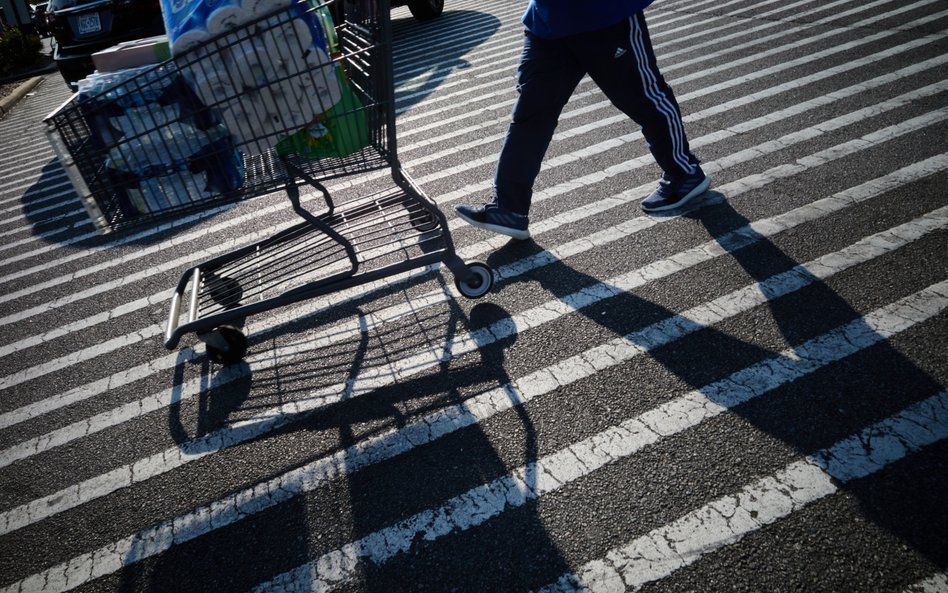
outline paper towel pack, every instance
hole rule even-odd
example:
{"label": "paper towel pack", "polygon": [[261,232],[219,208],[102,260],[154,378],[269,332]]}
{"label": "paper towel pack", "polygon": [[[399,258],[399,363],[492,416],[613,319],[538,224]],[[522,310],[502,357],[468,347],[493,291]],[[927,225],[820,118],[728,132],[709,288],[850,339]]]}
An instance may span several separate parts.
{"label": "paper towel pack", "polygon": [[208,58],[199,60],[185,69],[203,102],[220,110],[225,123],[233,134],[238,145],[248,154],[258,154],[266,151],[283,137],[293,133],[338,103],[342,97],[341,86],[334,72],[336,67],[324,45],[324,35],[313,35],[312,25],[302,17],[294,17],[284,11],[261,22],[252,37],[244,38],[229,47],[227,52],[214,53],[215,61]]}
{"label": "paper towel pack", "polygon": [[[217,110],[242,150],[250,154],[265,152],[281,138],[293,133],[339,102],[342,96],[329,48],[336,43],[330,17],[321,10],[313,10],[309,3],[292,0],[160,0],[172,52],[175,56],[201,46],[205,53],[181,67],[204,104]],[[247,28],[235,33],[228,33],[242,27]]]}

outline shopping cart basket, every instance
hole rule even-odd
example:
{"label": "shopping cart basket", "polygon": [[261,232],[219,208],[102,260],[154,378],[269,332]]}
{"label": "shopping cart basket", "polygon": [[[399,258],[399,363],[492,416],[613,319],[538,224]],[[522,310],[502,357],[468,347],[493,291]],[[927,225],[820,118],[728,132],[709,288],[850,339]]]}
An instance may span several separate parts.
{"label": "shopping cart basket", "polygon": [[[477,299],[491,290],[493,275],[486,263],[461,261],[455,250],[444,215],[401,168],[396,150],[391,34],[388,0],[294,0],[290,4],[243,21],[160,64],[121,76],[102,75],[95,93],[79,93],[46,118],[49,137],[94,224],[105,233],[159,221],[282,190],[302,221],[269,237],[191,267],[182,274],[171,301],[165,346],[174,350],[184,334],[193,332],[205,343],[211,359],[225,364],[245,357],[248,341],[241,328],[247,316],[442,262],[450,269],[460,294]],[[326,180],[389,170],[391,181],[365,195],[337,204],[324,184]],[[314,187],[319,211],[301,201],[300,186]],[[264,7],[278,4],[273,0],[255,0]]]}

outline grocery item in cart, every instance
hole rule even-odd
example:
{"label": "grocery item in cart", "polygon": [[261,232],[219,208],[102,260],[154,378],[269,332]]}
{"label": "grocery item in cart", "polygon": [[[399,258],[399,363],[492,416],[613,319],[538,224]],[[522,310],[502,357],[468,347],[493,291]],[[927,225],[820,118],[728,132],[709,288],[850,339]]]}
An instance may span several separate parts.
{"label": "grocery item in cart", "polygon": [[370,142],[368,125],[362,104],[350,88],[343,69],[340,65],[336,71],[341,91],[341,100],[325,113],[316,116],[314,120],[293,135],[280,140],[275,147],[275,152],[281,156],[295,156],[305,159],[315,159],[331,157],[343,158],[356,152],[367,146]]}
{"label": "grocery item in cart", "polygon": [[[109,151],[106,165],[114,179],[121,181],[130,202],[138,213],[157,212],[231,191],[239,187],[241,176],[239,156],[234,149],[226,131],[220,125],[204,132],[182,122],[172,122],[148,133],[120,142]],[[218,157],[229,153],[235,157],[227,163]]]}
{"label": "grocery item in cart", "polygon": [[225,124],[233,134],[239,146],[248,154],[264,153],[281,139],[313,121],[314,117],[329,110],[342,99],[343,91],[335,67],[324,49],[314,44],[308,28],[297,18],[279,21],[277,17],[271,17],[254,38],[243,40],[231,47],[226,56],[211,69],[205,61],[189,69],[199,96],[208,105],[218,108]]}
{"label": "grocery item in cart", "polygon": [[91,57],[96,69],[100,72],[109,72],[160,63],[170,58],[170,50],[167,35],[161,35],[152,37],[123,42],[106,49],[93,53]]}
{"label": "grocery item in cart", "polygon": [[236,28],[252,20],[275,11],[287,9],[293,4],[295,0],[248,0],[244,2],[237,0],[162,0],[160,4],[166,31],[168,35],[172,54],[179,55],[197,46],[203,45],[211,38]]}
{"label": "grocery item in cart", "polygon": [[[326,7],[315,9],[306,3],[295,0],[161,0],[160,4],[165,27],[169,39],[172,55],[179,55],[197,46],[203,45],[211,38],[240,27],[251,21],[267,15],[286,13],[299,18],[313,29],[313,35],[324,35],[323,29],[331,29],[320,22],[330,17]],[[334,31],[329,31],[328,34],[334,42]],[[328,47],[324,41],[323,48]]]}
{"label": "grocery item in cart", "polygon": [[[203,103],[217,111],[242,150],[249,155],[264,153],[283,138],[313,122],[314,117],[329,110],[342,99],[342,90],[331,56],[336,44],[335,33],[328,10],[289,0],[193,0],[179,4],[173,0],[161,0],[173,54],[192,48],[191,39],[204,43],[201,50],[208,59],[185,58],[179,62]],[[200,32],[197,36],[183,38],[191,30]],[[232,34],[210,38],[234,30]],[[174,15],[189,15],[182,19]]]}
{"label": "grocery item in cart", "polygon": [[204,27],[207,32],[212,36],[217,35],[236,28],[252,19],[253,15],[250,11],[241,6],[240,0],[223,0],[215,2],[207,2],[208,6],[207,18]]}
{"label": "grocery item in cart", "polygon": [[94,145],[102,147],[104,169],[111,182],[118,190],[120,211],[130,217],[153,212],[159,212],[237,190],[243,181],[242,158],[226,128],[202,104],[186,80],[166,65],[153,68],[133,69],[91,76],[80,83],[80,100]]}
{"label": "grocery item in cart", "polygon": [[149,126],[146,130],[168,121],[171,114],[202,130],[221,123],[219,118],[205,108],[189,83],[168,64],[148,66],[103,73],[95,73],[78,82],[78,100],[90,125],[94,141],[99,140],[98,145],[110,145],[122,134],[111,125],[123,121],[114,117],[124,115]]}
{"label": "grocery item in cart", "polygon": [[211,34],[206,30],[206,23],[209,10],[208,4],[202,0],[161,0],[160,6],[165,27],[169,40],[172,55],[177,55],[202,44],[211,38]]}

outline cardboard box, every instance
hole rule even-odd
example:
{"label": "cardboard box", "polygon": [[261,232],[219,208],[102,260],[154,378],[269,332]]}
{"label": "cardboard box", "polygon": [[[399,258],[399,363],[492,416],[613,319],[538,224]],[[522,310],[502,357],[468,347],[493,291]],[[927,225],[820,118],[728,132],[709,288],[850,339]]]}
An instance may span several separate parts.
{"label": "cardboard box", "polygon": [[171,58],[167,35],[153,37],[121,43],[102,51],[92,54],[92,58],[97,70],[101,72],[109,72],[159,63]]}

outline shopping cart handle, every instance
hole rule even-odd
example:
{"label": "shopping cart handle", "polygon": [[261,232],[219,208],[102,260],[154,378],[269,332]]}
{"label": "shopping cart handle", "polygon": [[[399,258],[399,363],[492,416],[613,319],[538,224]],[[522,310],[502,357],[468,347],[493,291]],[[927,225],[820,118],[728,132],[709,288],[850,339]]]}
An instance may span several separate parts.
{"label": "shopping cart handle", "polygon": [[[191,292],[189,304],[189,312],[188,323],[193,322],[197,316],[197,311],[201,272],[198,266],[183,275],[172,297],[165,337],[165,346],[169,349],[176,348],[181,335],[176,331],[179,325],[179,321],[183,296],[186,286],[191,284]],[[190,274],[190,282],[185,281]]]}
{"label": "shopping cart handle", "polygon": [[174,333],[177,328],[180,312],[182,293],[176,290],[172,297],[169,318],[166,330],[165,339],[165,345],[167,349],[175,349],[180,338]]}

